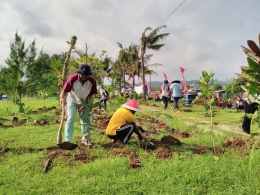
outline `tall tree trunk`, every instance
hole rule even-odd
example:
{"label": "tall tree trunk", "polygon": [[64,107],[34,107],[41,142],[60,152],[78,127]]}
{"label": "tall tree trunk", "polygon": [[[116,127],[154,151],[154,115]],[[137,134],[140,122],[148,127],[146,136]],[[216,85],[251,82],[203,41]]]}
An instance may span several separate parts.
{"label": "tall tree trunk", "polygon": [[125,68],[123,66],[123,87],[126,88],[125,85]]}
{"label": "tall tree trunk", "polygon": [[146,100],[146,95],[145,84],[145,80],[144,65],[144,60],[145,50],[143,47],[141,50],[141,62],[142,74],[142,78],[143,92],[143,100]]}
{"label": "tall tree trunk", "polygon": [[135,88],[135,72],[137,71],[134,71],[133,76],[133,81],[132,83],[133,87],[133,91]]}

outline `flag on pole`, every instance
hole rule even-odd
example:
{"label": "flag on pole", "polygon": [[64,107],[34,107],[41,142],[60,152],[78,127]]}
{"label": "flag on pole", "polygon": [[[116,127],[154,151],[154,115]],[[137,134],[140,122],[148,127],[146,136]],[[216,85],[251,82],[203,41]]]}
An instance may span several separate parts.
{"label": "flag on pole", "polygon": [[185,69],[181,67],[180,68],[182,73],[184,73]]}
{"label": "flag on pole", "polygon": [[168,80],[168,78],[166,74],[164,73],[163,72],[164,76],[164,79],[167,80]]}
{"label": "flag on pole", "polygon": [[184,73],[185,69],[181,67],[180,68],[182,74],[184,86],[184,93],[188,93],[188,91],[186,83],[184,76]]}

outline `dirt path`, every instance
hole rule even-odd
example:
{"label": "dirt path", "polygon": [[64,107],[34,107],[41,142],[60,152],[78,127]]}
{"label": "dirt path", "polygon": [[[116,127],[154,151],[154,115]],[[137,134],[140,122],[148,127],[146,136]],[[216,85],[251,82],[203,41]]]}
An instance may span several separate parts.
{"label": "dirt path", "polygon": [[[239,124],[236,126],[222,124],[218,124],[213,126],[213,131],[217,134],[221,134],[221,131],[234,133],[237,134],[247,136],[251,136],[247,134],[240,129],[239,130],[239,125],[242,125],[240,124]],[[201,128],[206,128],[204,127],[208,125],[205,125],[206,124],[210,125],[209,124],[210,122],[206,120],[201,120],[201,118],[198,118],[185,116],[185,113],[166,113],[172,115],[174,117],[176,117],[176,114],[179,114],[183,115],[182,119],[187,119],[190,121],[188,122],[184,122],[189,125],[194,125]],[[156,110],[158,111],[162,108],[158,107],[153,107],[152,109],[145,106],[144,107],[149,110]],[[199,121],[201,123],[205,123],[204,125],[200,125],[199,126],[196,122]],[[194,122],[192,122],[193,120]],[[142,106],[143,108],[143,105]]]}
{"label": "dirt path", "polygon": [[[241,130],[240,130],[238,126],[234,126],[228,125],[220,124],[215,126],[213,126],[213,131],[215,131],[215,133],[219,134],[219,131],[224,131],[231,132],[237,134],[248,136],[251,136],[245,133]],[[196,123],[188,122],[184,122],[189,125],[194,125],[202,128],[206,126],[204,125],[197,125]],[[209,126],[209,121],[199,121],[202,122],[207,123]],[[191,117],[188,119],[199,120],[198,118],[191,118]]]}

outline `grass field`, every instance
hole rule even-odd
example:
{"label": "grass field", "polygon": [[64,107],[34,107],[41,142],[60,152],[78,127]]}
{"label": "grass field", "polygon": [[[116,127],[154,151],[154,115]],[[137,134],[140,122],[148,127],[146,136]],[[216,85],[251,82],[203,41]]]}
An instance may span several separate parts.
{"label": "grass field", "polygon": [[[46,100],[26,99],[22,101],[33,110],[37,110],[45,105],[47,109],[54,106],[57,108],[46,112],[33,113],[29,122],[16,126],[10,122],[17,108],[9,101],[0,101],[0,122],[4,125],[0,126],[0,170],[1,174],[0,181],[0,194],[107,194],[131,194],[135,195],[156,194],[260,194],[260,183],[259,179],[260,171],[260,153],[258,149],[254,150],[250,159],[251,144],[247,144],[256,141],[248,136],[236,133],[236,128],[242,123],[241,118],[244,114],[231,109],[216,109],[214,120],[220,124],[214,127],[215,135],[216,153],[212,149],[212,133],[208,131],[210,118],[205,116],[205,110],[202,106],[180,107],[184,110],[189,110],[189,112],[181,113],[172,112],[170,108],[164,112],[157,103],[150,101],[146,104],[140,104],[143,112],[137,114],[136,118],[148,116],[165,123],[168,127],[159,129],[157,125],[158,121],[144,120],[140,121],[145,130],[157,129],[159,133],[149,134],[148,139],[157,142],[165,136],[172,136],[177,138],[181,141],[182,145],[169,145],[164,147],[159,147],[155,150],[147,150],[142,147],[147,143],[137,140],[134,135],[126,147],[122,148],[105,147],[110,141],[104,134],[100,134],[101,127],[93,130],[91,139],[95,146],[71,151],[61,151],[49,149],[56,147],[56,140],[59,123],[55,122],[60,119],[56,112],[60,110],[59,102],[54,99]],[[224,140],[233,140],[240,138],[241,148],[223,147]],[[135,154],[142,165],[140,168],[129,168],[128,164],[133,160],[129,154]],[[109,117],[116,106],[111,102],[108,106],[108,112],[103,114],[96,121],[97,126],[102,121],[102,117]],[[73,142],[77,144],[80,140],[81,134],[78,120],[76,120]],[[60,154],[52,159],[52,163],[48,172],[43,172],[44,164],[55,152]],[[177,137],[177,132],[187,132],[190,137]],[[35,121],[46,121],[43,125],[35,124]],[[26,118],[22,115],[17,115],[20,121]],[[220,129],[225,126],[229,127],[232,131]],[[163,113],[170,114],[173,118],[168,117]],[[167,152],[168,156],[162,156]]]}

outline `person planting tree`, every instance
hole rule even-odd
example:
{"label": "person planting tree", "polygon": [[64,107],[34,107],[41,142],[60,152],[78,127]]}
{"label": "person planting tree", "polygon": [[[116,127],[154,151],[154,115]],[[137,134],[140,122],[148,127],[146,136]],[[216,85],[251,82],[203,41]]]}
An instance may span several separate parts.
{"label": "person planting tree", "polygon": [[137,103],[135,99],[133,99],[122,105],[121,106],[112,116],[106,129],[106,135],[115,143],[119,146],[123,146],[128,143],[133,133],[134,133],[138,136],[139,140],[145,139],[145,135],[143,134],[144,130],[140,127],[135,124],[134,120],[134,116],[136,112],[141,112],[141,110]]}
{"label": "person planting tree", "polygon": [[80,121],[82,133],[82,143],[86,145],[92,145],[90,142],[90,130],[87,129],[86,120],[87,111],[85,106],[81,103],[81,99],[85,100],[88,103],[89,98],[91,98],[93,94],[97,94],[96,80],[92,77],[92,73],[90,69],[90,66],[86,64],[82,64],[76,74],[70,75],[64,85],[61,93],[60,94],[60,104],[66,104],[67,110],[67,120],[65,126],[65,142],[71,142],[73,136],[74,130],[74,121],[76,116],[76,112],[79,112]]}

